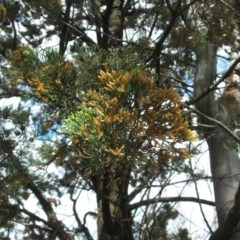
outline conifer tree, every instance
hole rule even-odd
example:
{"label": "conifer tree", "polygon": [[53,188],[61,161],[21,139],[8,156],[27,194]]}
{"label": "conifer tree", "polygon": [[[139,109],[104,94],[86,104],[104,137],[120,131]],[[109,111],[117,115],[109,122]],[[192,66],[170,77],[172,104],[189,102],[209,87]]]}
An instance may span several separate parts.
{"label": "conifer tree", "polygon": [[[26,1],[0,1],[1,37],[0,41],[1,67],[1,98],[21,99],[21,104],[16,108],[2,107],[0,136],[1,194],[0,222],[2,238],[12,238],[18,230],[22,239],[93,239],[92,230],[85,224],[89,218],[97,220],[97,239],[105,239],[191,239],[186,229],[180,228],[175,232],[167,232],[168,221],[177,218],[178,213],[170,203],[181,201],[194,201],[199,204],[215,205],[211,202],[197,197],[186,198],[179,196],[168,198],[163,197],[175,174],[185,173],[186,181],[204,178],[199,172],[193,172],[190,162],[195,153],[191,147],[197,135],[208,142],[219,225],[219,230],[232,217],[228,213],[238,199],[237,185],[239,180],[237,148],[239,125],[228,122],[219,115],[221,109],[226,109],[218,99],[218,85],[229,77],[238,76],[236,65],[239,60],[216,82],[217,51],[227,45],[237,52],[238,12],[237,1],[148,1],[120,0],[98,1],[55,0],[43,1],[30,0]],[[81,205],[81,191],[90,191],[96,199],[96,208],[82,216],[79,209]],[[58,199],[69,196],[68,203],[72,210],[67,214],[74,223],[70,225],[57,211],[61,204]],[[239,222],[238,214],[233,225],[220,236],[229,239]],[[210,235],[214,238],[210,225],[203,214]],[[28,205],[34,199],[37,209],[31,209]],[[193,123],[198,116],[198,125]],[[225,191],[229,193],[227,197],[223,196]]]}

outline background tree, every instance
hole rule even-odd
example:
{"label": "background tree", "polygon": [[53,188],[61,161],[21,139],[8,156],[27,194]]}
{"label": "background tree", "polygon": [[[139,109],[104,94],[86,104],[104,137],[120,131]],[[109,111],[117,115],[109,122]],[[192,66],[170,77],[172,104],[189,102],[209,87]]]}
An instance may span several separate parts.
{"label": "background tree", "polygon": [[[8,213],[3,221],[3,236],[10,235],[6,229],[19,229],[20,224],[24,225],[23,237],[39,239],[77,239],[83,236],[87,239],[92,239],[84,217],[82,221],[77,209],[80,189],[92,190],[96,195],[99,211],[85,215],[97,216],[99,239],[156,239],[173,237],[166,230],[167,220],[173,218],[174,211],[162,202],[190,200],[200,203],[214,204],[205,200],[192,198],[162,198],[165,188],[169,185],[174,174],[186,172],[186,180],[204,177],[194,175],[189,164],[184,160],[190,156],[191,149],[184,142],[194,138],[190,130],[192,111],[199,114],[199,124],[196,129],[201,137],[206,139],[209,147],[212,174],[214,185],[217,214],[220,228],[228,217],[229,209],[233,207],[239,179],[238,154],[236,145],[238,125],[230,126],[217,109],[224,109],[222,105],[223,100],[218,101],[218,85],[230,76],[238,61],[216,82],[217,51],[225,45],[233,46],[236,53],[237,2],[225,1],[131,1],[112,0],[108,1],[63,1],[52,0],[43,3],[38,1],[25,1],[18,4],[8,1],[3,4],[2,39],[0,43],[2,58],[2,97],[21,96],[27,106],[37,105],[39,110],[34,112],[28,109],[30,116],[22,119],[20,126],[25,125],[26,137],[20,134],[22,142],[8,144],[16,134],[6,135],[6,129],[2,129],[2,145],[10,146],[2,155],[2,181],[4,185],[10,180],[9,189],[1,198]],[[69,194],[75,224],[71,227],[61,220],[54,207],[57,203],[56,196],[61,197],[65,193]],[[23,111],[19,108],[12,112],[8,109],[8,114],[3,120],[6,126],[11,122],[12,129],[20,128],[17,120]],[[46,216],[40,217],[28,209],[25,200],[33,195]],[[30,152],[18,153],[19,148],[30,142],[41,145],[40,151],[32,157]],[[55,48],[50,50],[43,47],[48,38],[54,38]],[[47,166],[55,166],[55,172],[43,175],[43,169]],[[188,239],[186,231],[180,228],[178,239]],[[228,239],[235,230],[230,228],[223,239]],[[189,99],[188,104],[184,105],[179,95]],[[137,221],[136,215],[141,213],[142,219]],[[13,172],[13,161],[17,166]],[[197,110],[190,108],[194,103]],[[237,215],[236,224],[240,221]],[[211,234],[210,225],[206,222]]]}

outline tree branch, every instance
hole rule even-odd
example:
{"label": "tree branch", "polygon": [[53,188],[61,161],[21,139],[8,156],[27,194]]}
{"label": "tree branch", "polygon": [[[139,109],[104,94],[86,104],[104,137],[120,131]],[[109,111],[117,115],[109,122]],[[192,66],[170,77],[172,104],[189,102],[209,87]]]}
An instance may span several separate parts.
{"label": "tree branch", "polygon": [[45,220],[41,218],[35,214],[25,209],[20,209],[21,212],[29,216],[31,219],[41,222],[47,226],[51,228],[51,224]]}
{"label": "tree branch", "polygon": [[[196,181],[193,168],[192,163],[193,162],[189,161],[191,171],[191,175],[193,180],[194,185],[197,198],[198,199],[200,199],[199,190],[197,185],[197,181]],[[200,201],[199,204],[200,211],[202,215],[204,221],[206,225],[210,232],[211,233],[213,232],[211,228],[211,227],[208,222],[201,203]]]}
{"label": "tree branch", "polygon": [[74,191],[70,196],[70,197],[73,202],[73,213],[76,220],[79,228],[81,232],[83,232],[84,233],[87,240],[93,240],[93,238],[90,233],[88,228],[85,225],[85,221],[83,225],[82,223],[77,212],[76,206],[78,198],[79,198],[80,194],[80,192],[78,195],[76,199],[74,199],[73,194],[74,196]]}
{"label": "tree branch", "polygon": [[57,236],[62,240],[72,240],[72,237],[65,231],[63,223],[57,219],[56,215],[52,207],[50,202],[46,200],[39,188],[32,182],[29,182],[28,184],[28,188],[31,190],[38,200],[42,207],[48,218],[48,222],[51,227],[51,228],[55,230]]}
{"label": "tree branch", "polygon": [[215,206],[215,203],[211,201],[203,199],[201,199],[193,197],[182,197],[178,196],[180,197],[165,197],[155,198],[151,199],[143,200],[139,202],[131,204],[129,208],[131,209],[129,210],[133,210],[143,206],[147,206],[147,205],[155,203],[176,202],[191,202],[205,204],[211,206]]}
{"label": "tree branch", "polygon": [[230,210],[224,222],[218,228],[210,237],[209,240],[229,240],[235,228],[236,228],[240,221],[240,184],[239,184],[235,197],[234,204],[232,208]]}
{"label": "tree branch", "polygon": [[[240,144],[240,139],[234,132],[221,122],[204,114],[198,110],[191,107],[186,104],[183,105],[186,107],[193,112],[194,112],[198,115],[204,118],[210,122],[213,123],[219,127],[226,133],[231,137],[238,143]],[[240,58],[239,59],[240,61]]]}
{"label": "tree branch", "polygon": [[162,46],[165,40],[166,40],[170,33],[178,17],[179,15],[180,17],[180,12],[179,10],[181,3],[182,2],[178,1],[177,5],[173,11],[171,13],[171,19],[170,19],[168,24],[165,30],[162,34],[160,38],[157,43],[156,42],[155,48],[153,52],[150,57],[146,60],[146,64],[152,61],[154,62],[156,66],[156,70],[159,75],[160,68],[158,59],[161,52]]}

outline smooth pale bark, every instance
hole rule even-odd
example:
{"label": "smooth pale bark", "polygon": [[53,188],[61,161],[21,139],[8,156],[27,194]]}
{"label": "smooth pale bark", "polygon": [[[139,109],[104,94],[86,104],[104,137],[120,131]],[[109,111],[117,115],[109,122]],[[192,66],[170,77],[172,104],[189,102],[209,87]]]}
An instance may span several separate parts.
{"label": "smooth pale bark", "polygon": [[238,236],[234,236],[232,239],[232,233],[238,225],[239,224],[240,210],[240,184],[236,193],[233,207],[231,208],[227,217],[220,227],[210,236],[209,240],[224,240],[235,239],[239,239]]}
{"label": "smooth pale bark", "polygon": [[[240,178],[239,176],[240,170],[240,162],[237,149],[229,145],[230,137],[217,127],[213,127],[208,121],[202,118],[199,118],[199,122],[205,125],[209,125],[209,127],[203,127],[203,132],[208,144],[211,168],[213,180],[216,208],[219,226],[223,223],[234,203],[234,199],[238,186]],[[208,44],[198,53],[197,69],[195,79],[195,97],[199,96],[203,92],[211,85],[212,85],[216,77],[216,50],[212,44]],[[217,101],[215,100],[214,91],[208,93],[205,97],[199,100],[196,105],[197,109],[209,117],[216,118],[221,121],[218,111]],[[239,234],[237,234],[232,239],[236,240],[240,238]]]}

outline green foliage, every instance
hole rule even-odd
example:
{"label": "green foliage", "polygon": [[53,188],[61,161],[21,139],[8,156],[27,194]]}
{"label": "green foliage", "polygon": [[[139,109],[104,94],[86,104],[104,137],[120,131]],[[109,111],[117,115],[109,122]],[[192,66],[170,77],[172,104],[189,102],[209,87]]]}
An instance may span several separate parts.
{"label": "green foliage", "polygon": [[[40,52],[35,51],[31,49],[26,46],[22,46],[17,50],[12,53],[12,60],[15,67],[15,71],[11,75],[12,78],[15,79],[21,76],[23,81],[22,85],[26,85],[29,87],[27,90],[28,96],[33,97],[33,96],[40,101],[48,105],[48,114],[54,112],[54,120],[57,121],[57,116],[56,112],[61,115],[67,113],[74,108],[78,101],[77,96],[79,88],[76,88],[76,71],[73,63],[65,59],[66,58],[54,50],[50,49]],[[32,90],[32,94],[29,94],[29,88]]]}
{"label": "green foliage", "polygon": [[[124,166],[131,168],[140,164],[145,163],[149,164],[150,168],[157,171],[159,162],[164,161],[180,161],[190,157],[190,153],[184,147],[176,148],[175,144],[185,141],[193,140],[194,136],[188,127],[188,123],[184,119],[179,96],[173,89],[158,89],[151,78],[146,75],[141,71],[137,69],[128,72],[117,72],[113,70],[108,72],[101,71],[98,78],[101,86],[98,90],[89,90],[83,95],[82,102],[78,111],[72,113],[65,121],[63,132],[72,137],[73,143],[81,146],[78,150],[79,156],[89,159],[82,166],[91,174],[96,174],[108,171],[115,173]],[[161,148],[161,156],[159,153],[159,148]],[[143,157],[143,152],[146,152]]]}
{"label": "green foliage", "polygon": [[82,140],[85,141],[89,141],[93,142],[93,144],[97,142],[98,139],[99,141],[98,133],[96,128],[94,128],[93,120],[96,116],[97,114],[96,110],[92,109],[91,107],[83,106],[82,105],[82,110],[71,114],[68,119],[64,120],[67,127],[63,129],[63,132],[67,134],[72,136],[73,135],[78,137]]}
{"label": "green foliage", "polygon": [[7,106],[0,109],[0,166],[1,170],[0,183],[0,203],[1,207],[0,212],[0,228],[6,227],[13,228],[12,220],[17,218],[21,215],[19,203],[20,199],[27,200],[29,196],[29,193],[27,189],[27,184],[29,180],[27,167],[30,163],[32,169],[34,165],[34,161],[32,161],[32,154],[29,150],[30,143],[29,139],[32,137],[29,131],[26,130],[29,123],[29,111],[19,104],[16,108]]}

